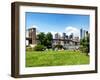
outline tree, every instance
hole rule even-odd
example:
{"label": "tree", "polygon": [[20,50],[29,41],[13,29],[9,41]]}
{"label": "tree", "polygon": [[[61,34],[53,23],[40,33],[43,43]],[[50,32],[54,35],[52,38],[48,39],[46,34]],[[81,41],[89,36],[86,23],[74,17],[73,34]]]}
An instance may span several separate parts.
{"label": "tree", "polygon": [[44,45],[45,47],[50,48],[52,47],[52,41],[53,37],[51,33],[49,32],[46,34],[42,32],[37,35],[38,41],[39,46],[40,45]]}
{"label": "tree", "polygon": [[51,33],[49,31],[46,35],[45,40],[45,45],[47,48],[51,48],[52,46],[52,41],[53,37]]}
{"label": "tree", "polygon": [[89,44],[90,40],[89,37],[89,33],[87,36],[80,40],[80,50],[83,52],[87,53],[88,56],[88,54],[90,51],[89,52],[90,45]]}
{"label": "tree", "polygon": [[38,40],[38,44],[43,45],[45,44],[45,37],[46,35],[42,32],[37,35]]}

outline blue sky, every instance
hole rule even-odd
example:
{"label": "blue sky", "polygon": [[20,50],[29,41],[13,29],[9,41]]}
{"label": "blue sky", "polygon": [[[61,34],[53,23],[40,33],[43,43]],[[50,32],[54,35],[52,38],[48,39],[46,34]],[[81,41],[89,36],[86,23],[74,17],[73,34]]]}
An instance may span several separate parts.
{"label": "blue sky", "polygon": [[71,30],[73,29],[72,33],[73,32],[77,32],[77,29],[79,32],[79,29],[83,28],[84,30],[88,30],[89,28],[89,20],[90,16],[88,15],[82,15],[68,14],[54,14],[44,13],[40,13],[26,12],[26,17],[25,15],[26,19],[25,18],[26,22],[26,28],[28,28],[32,27],[32,26],[37,28],[40,32],[62,32],[60,33],[66,32],[66,33]]}

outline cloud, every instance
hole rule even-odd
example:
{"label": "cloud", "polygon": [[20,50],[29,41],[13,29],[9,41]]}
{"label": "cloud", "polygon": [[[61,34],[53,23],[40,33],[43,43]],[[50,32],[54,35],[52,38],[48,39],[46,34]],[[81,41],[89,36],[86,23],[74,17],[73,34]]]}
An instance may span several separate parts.
{"label": "cloud", "polygon": [[70,35],[72,32],[75,37],[80,37],[80,29],[74,28],[76,27],[69,26],[65,28],[65,31],[67,35]]}

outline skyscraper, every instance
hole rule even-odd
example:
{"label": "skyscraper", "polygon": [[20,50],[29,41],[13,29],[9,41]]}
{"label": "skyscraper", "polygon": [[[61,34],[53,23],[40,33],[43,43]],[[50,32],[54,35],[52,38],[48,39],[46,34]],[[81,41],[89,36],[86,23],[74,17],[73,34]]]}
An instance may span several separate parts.
{"label": "skyscraper", "polygon": [[69,36],[69,39],[73,39],[73,34],[72,32]]}
{"label": "skyscraper", "polygon": [[63,33],[63,39],[67,38],[66,37],[66,33]]}
{"label": "skyscraper", "polygon": [[80,39],[84,38],[83,37],[83,29],[81,27],[80,32]]}
{"label": "skyscraper", "polygon": [[58,33],[55,34],[55,39],[60,39],[60,34]]}
{"label": "skyscraper", "polygon": [[83,34],[84,36],[82,37],[86,37],[86,31],[84,30]]}
{"label": "skyscraper", "polygon": [[68,39],[68,35],[66,35],[66,39]]}
{"label": "skyscraper", "polygon": [[88,31],[86,31],[86,38],[89,34]]}

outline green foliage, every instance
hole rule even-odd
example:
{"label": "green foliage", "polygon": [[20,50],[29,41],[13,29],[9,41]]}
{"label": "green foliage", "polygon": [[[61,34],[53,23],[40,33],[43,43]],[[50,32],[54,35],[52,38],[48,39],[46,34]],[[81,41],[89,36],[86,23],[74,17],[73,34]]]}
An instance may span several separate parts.
{"label": "green foliage", "polygon": [[52,46],[52,41],[53,37],[51,33],[49,31],[46,35],[45,40],[45,45],[47,48],[51,48]]}
{"label": "green foliage", "polygon": [[34,51],[44,51],[45,50],[45,46],[41,45],[37,45],[34,47]]}
{"label": "green foliage", "polygon": [[43,45],[48,48],[51,48],[52,46],[52,41],[53,37],[51,33],[49,32],[46,34],[42,32],[41,33],[37,35],[38,39],[38,44]]}
{"label": "green foliage", "polygon": [[82,54],[80,51],[70,51],[66,50],[62,51],[54,51],[50,50],[52,51],[31,51],[33,52],[26,51],[26,67],[30,67],[43,66],[54,66],[69,65],[78,65],[85,64],[89,64],[89,56],[84,55],[87,53]]}
{"label": "green foliage", "polygon": [[88,56],[90,46],[89,43],[89,33],[87,36],[80,40],[80,50],[83,52],[87,53]]}
{"label": "green foliage", "polygon": [[46,35],[42,32],[37,35],[38,40],[38,44],[43,45],[44,45],[45,41],[45,37]]}
{"label": "green foliage", "polygon": [[64,47],[62,45],[58,44],[59,45],[55,45],[54,48],[62,49]]}
{"label": "green foliage", "polygon": [[26,47],[26,51],[31,51],[34,50],[30,47]]}

